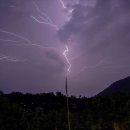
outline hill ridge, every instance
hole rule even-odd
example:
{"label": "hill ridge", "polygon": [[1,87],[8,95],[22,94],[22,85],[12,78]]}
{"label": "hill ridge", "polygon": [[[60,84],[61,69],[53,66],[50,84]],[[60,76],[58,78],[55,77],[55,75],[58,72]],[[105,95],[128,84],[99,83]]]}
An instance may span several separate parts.
{"label": "hill ridge", "polygon": [[122,79],[121,79],[117,81],[116,81],[109,86],[101,92],[97,95],[107,95],[118,92],[123,92],[130,93],[130,76],[127,77]]}

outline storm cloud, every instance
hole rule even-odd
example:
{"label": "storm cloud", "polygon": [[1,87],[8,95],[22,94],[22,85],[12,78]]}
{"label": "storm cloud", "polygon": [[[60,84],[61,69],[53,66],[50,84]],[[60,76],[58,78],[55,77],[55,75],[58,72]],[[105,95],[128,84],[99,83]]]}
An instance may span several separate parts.
{"label": "storm cloud", "polygon": [[[38,14],[37,10],[34,5],[32,0],[27,1],[25,0],[1,0],[0,3],[0,76],[0,89],[6,92],[16,91],[29,92],[35,93],[39,92],[58,91],[58,87],[61,86],[61,78],[65,70],[65,62],[61,53],[58,49],[58,41],[55,37],[56,31],[52,28],[48,26],[43,24],[39,24],[33,20],[30,16],[32,15],[37,16]],[[35,1],[41,10],[44,11],[51,17],[53,14],[50,13],[54,10],[49,6],[55,5],[54,1],[49,0],[44,1],[38,0]]]}
{"label": "storm cloud", "polygon": [[[71,73],[69,76],[69,90],[70,94],[91,96],[99,92],[115,81],[130,75],[130,68],[129,70],[130,62],[129,58],[130,52],[130,2],[126,0],[64,0],[67,9],[64,9],[58,0],[18,0],[1,0],[0,3],[0,89],[6,92],[17,91],[37,93],[37,92],[64,91],[64,80],[66,75],[67,65],[66,61],[62,54],[66,44],[68,45],[69,50],[68,57],[72,65],[71,69]],[[58,32],[54,27],[52,27],[46,24],[41,24],[34,20],[31,16],[38,18],[39,17],[39,13],[33,2],[36,2],[41,11],[47,14],[59,28]],[[68,39],[72,39],[69,44],[67,43]],[[22,37],[18,37],[12,34],[20,35]],[[11,34],[5,32],[11,32]]]}
{"label": "storm cloud", "polygon": [[[58,35],[61,41],[66,42],[70,37],[73,43],[80,51],[76,51],[81,55],[74,62],[74,64],[81,64],[73,67],[73,71],[82,70],[78,73],[78,77],[83,78],[79,82],[79,86],[87,86],[85,90],[91,90],[96,93],[96,91],[101,91],[100,86],[108,86],[108,84],[126,76],[129,75],[129,69],[130,62],[129,58],[130,52],[130,42],[129,44],[130,36],[130,2],[126,0],[91,0],[93,1],[87,0],[80,0],[78,4],[76,4],[72,7],[73,11],[71,15],[71,19],[59,30]],[[94,81],[98,84],[96,85],[90,82]]]}

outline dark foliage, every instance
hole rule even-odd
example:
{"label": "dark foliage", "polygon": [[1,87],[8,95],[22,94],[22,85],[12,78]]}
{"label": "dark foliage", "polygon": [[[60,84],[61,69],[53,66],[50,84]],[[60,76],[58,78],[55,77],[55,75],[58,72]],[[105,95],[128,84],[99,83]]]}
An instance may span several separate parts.
{"label": "dark foliage", "polygon": [[[0,130],[68,130],[67,123],[66,100],[66,96],[62,94],[59,92],[56,93],[56,95],[52,93],[42,94],[38,94],[34,95],[30,94],[15,93],[9,94],[3,94],[1,91],[0,98]],[[91,98],[87,98],[83,97],[77,98],[73,96],[69,97],[70,107],[70,111],[71,129],[74,130],[87,130],[85,129],[92,130],[129,130],[130,128],[130,111],[129,113],[130,107],[130,95],[125,93],[117,93],[107,96],[98,96]]]}

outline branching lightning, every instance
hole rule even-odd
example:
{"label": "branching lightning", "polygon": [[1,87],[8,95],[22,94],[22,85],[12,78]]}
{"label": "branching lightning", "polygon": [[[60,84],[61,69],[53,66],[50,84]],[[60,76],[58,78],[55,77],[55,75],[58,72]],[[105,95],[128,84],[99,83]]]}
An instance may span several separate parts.
{"label": "branching lightning", "polygon": [[[13,43],[9,44],[3,44],[7,46],[13,46],[11,45],[18,46],[33,46],[31,47],[35,46],[33,47],[38,47],[42,49],[52,49],[57,51],[58,53],[58,50],[54,47],[43,46],[38,44],[33,44],[35,43],[29,44],[22,43],[20,44]],[[4,41],[7,42],[9,41]],[[12,40],[12,42],[13,42],[13,41]]]}
{"label": "branching lightning", "polygon": [[11,56],[7,56],[2,54],[0,54],[0,60],[5,60],[13,62],[17,62],[26,61],[24,60],[20,60]]}
{"label": "branching lightning", "polygon": [[66,9],[67,8],[63,0],[58,0],[61,4],[64,9]]}
{"label": "branching lightning", "polygon": [[[47,47],[37,44],[32,43],[30,40],[20,35],[13,32],[11,32],[4,30],[0,28],[0,32],[3,33],[8,34],[6,35],[12,36],[16,38],[20,39],[20,41],[18,41],[10,39],[2,39],[1,37],[0,41],[6,42],[8,42],[6,43],[11,42],[11,44],[6,44],[4,45],[10,46],[14,45],[15,46],[33,46],[38,47],[42,49],[53,49],[57,50],[56,48],[52,47]],[[44,24],[48,25],[53,28],[55,28],[56,31],[60,29],[59,28],[53,21],[45,12],[41,11],[38,5],[33,1],[33,3],[35,7],[39,14],[37,19],[35,16],[31,15],[33,16],[29,16],[36,21],[36,22],[40,24]],[[65,49],[62,54],[63,54],[64,58],[65,58],[68,65],[66,66],[68,66],[67,70],[67,74],[70,74],[71,64],[70,60],[67,55],[69,51],[69,48],[67,44],[65,47]],[[15,62],[19,61],[19,60],[10,56],[8,56],[2,55],[4,56],[0,56],[0,60],[4,60],[4,59]],[[59,0],[59,1],[61,4],[63,9],[66,9],[67,8],[63,0]],[[21,41],[22,39],[23,41],[23,43],[21,43]],[[20,43],[22,44],[18,44],[16,43]]]}
{"label": "branching lightning", "polygon": [[33,1],[33,3],[36,9],[39,13],[39,18],[37,18],[34,16],[33,15],[31,16],[30,17],[40,24],[45,24],[50,26],[56,29],[57,30],[59,30],[58,26],[54,23],[52,19],[44,12],[42,12],[37,4]]}
{"label": "branching lightning", "polygon": [[[21,40],[24,40],[23,44],[21,41],[17,41],[9,39],[4,39],[0,38],[0,41],[7,42],[13,42],[11,44],[7,44],[5,45],[12,46],[12,45],[19,46],[34,46],[38,47],[42,49],[55,49],[56,51],[56,48],[54,47],[50,47],[44,46],[37,44],[32,43],[30,40],[22,36],[15,33],[11,32],[1,29],[0,28],[0,32],[13,36]],[[19,43],[21,44],[16,44]]]}
{"label": "branching lightning", "polygon": [[[11,32],[9,32],[0,28],[0,32],[10,35],[25,41],[26,43],[30,43],[32,42],[28,39],[15,33]],[[2,39],[1,38],[1,40],[2,40]],[[10,41],[11,41],[11,40],[10,39]]]}
{"label": "branching lightning", "polygon": [[[67,69],[67,75],[70,74],[71,70],[71,65],[72,67],[69,57],[68,59],[69,48],[67,44],[65,47],[65,49],[62,54],[63,54],[64,58],[66,59],[67,65],[68,66]],[[64,2],[63,0],[58,0],[60,3],[63,9],[66,9],[67,7]],[[69,43],[71,40],[72,39],[68,39],[67,43]],[[69,13],[71,13],[70,11]]]}
{"label": "branching lightning", "polygon": [[[35,6],[37,10],[40,14],[39,15],[40,20],[33,16],[31,16],[34,20],[40,24],[45,24],[49,25],[57,30],[59,30],[58,26],[55,24],[54,23],[48,15],[41,11],[37,4],[34,2],[33,3]],[[66,44],[65,49],[63,52],[63,55],[65,58],[68,65],[67,70],[67,75],[70,74],[71,64],[69,59],[67,55],[69,51],[69,48]],[[69,130],[70,130],[70,122],[69,109],[68,94],[69,93],[65,93],[67,94],[67,104],[68,118],[68,122]],[[61,6],[62,4],[63,9],[66,9],[67,8],[64,3],[63,0],[60,0]],[[66,85],[66,89],[67,91],[67,87]],[[69,40],[68,41],[69,43]]]}
{"label": "branching lightning", "polygon": [[[40,24],[45,24],[50,26],[56,29],[57,30],[59,30],[59,28],[53,21],[46,13],[41,11],[38,5],[33,1],[33,3],[35,7],[39,13],[39,19],[34,16],[31,16],[31,18],[32,18],[37,22]],[[70,74],[71,64],[71,63],[67,55],[68,51],[69,53],[69,48],[66,44],[65,49],[63,52],[63,55],[66,60],[67,64],[68,64],[67,73],[68,74]],[[67,8],[63,0],[58,0],[61,4],[63,9],[66,9]],[[40,45],[35,45],[38,46]]]}
{"label": "branching lightning", "polygon": [[43,17],[41,15],[40,17],[42,20],[37,19],[35,16],[29,16],[32,18],[37,22],[40,24],[45,24],[50,26],[56,29],[56,30],[60,29],[53,23],[45,21]]}
{"label": "branching lightning", "polygon": [[3,56],[5,57],[0,57],[0,60],[5,60],[14,62],[18,62],[20,60],[14,59],[13,59],[9,57]]}
{"label": "branching lightning", "polygon": [[[11,45],[20,46],[18,45],[24,46],[22,45],[27,46],[33,46],[46,49],[51,49],[49,48],[56,49],[53,47],[45,47],[38,44],[35,44],[31,42],[31,41],[24,37],[19,35],[12,32],[9,32],[2,29],[0,29],[0,32],[5,33],[5,34],[13,36],[24,41],[22,44],[18,44],[16,43],[20,43],[22,42],[8,39],[0,39],[0,41],[7,42],[13,42],[9,45]],[[35,7],[39,14],[38,17],[32,16],[34,15],[30,16],[34,21],[35,21],[40,24],[44,24],[48,25],[56,30],[56,31],[60,29],[59,28],[47,14],[41,11],[38,5],[33,1],[33,3]],[[65,49],[62,54],[63,54],[64,58],[66,59],[67,65],[67,75],[70,74],[71,64],[70,59],[68,57],[69,49],[68,44],[67,46],[66,44]],[[17,62],[22,61],[18,59],[13,57],[0,54],[0,60],[5,60],[13,62]],[[68,120],[69,130],[70,130],[69,111],[69,105],[68,98],[67,99],[68,115]],[[59,1],[61,4],[64,10],[65,9],[67,8],[63,0],[59,0]],[[67,44],[70,42],[70,38],[67,42]],[[72,10],[68,13],[72,13],[73,10]],[[67,92],[67,97],[68,97],[68,93]],[[24,61],[26,61],[25,59]]]}
{"label": "branching lightning", "polygon": [[[4,45],[9,46],[29,46],[32,47],[30,46],[34,47],[32,46],[37,47],[43,49],[52,49],[57,51],[58,53],[58,51],[55,47],[51,47],[43,46],[39,44],[35,44],[31,42],[31,41],[24,37],[15,33],[11,32],[1,29],[0,28],[0,32],[3,33],[8,34],[6,35],[12,36],[16,38],[20,39],[20,41],[13,40],[9,39],[4,39],[0,38],[0,41],[4,42],[3,46]],[[7,55],[0,54],[0,60],[5,60],[13,62],[27,61],[27,59],[25,60],[20,60],[16,58],[14,58],[10,56],[5,56]],[[22,44],[21,40],[23,40],[24,41]],[[6,45],[5,43],[6,42]],[[10,43],[12,44],[9,44]]]}
{"label": "branching lightning", "polygon": [[5,39],[0,39],[0,41],[5,42],[9,42],[18,43],[18,41],[11,40]]}

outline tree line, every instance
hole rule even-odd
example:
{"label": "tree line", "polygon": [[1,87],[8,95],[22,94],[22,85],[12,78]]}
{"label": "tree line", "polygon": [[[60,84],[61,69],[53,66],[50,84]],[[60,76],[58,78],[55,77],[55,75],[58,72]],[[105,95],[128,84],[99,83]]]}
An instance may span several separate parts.
{"label": "tree line", "polygon": [[[66,101],[66,96],[59,92],[55,93],[57,94],[52,93],[32,94],[24,94],[17,92],[9,94],[5,94],[1,92],[0,93],[0,130],[68,130],[67,118]],[[126,93],[116,93],[108,95],[91,97],[92,98],[71,96],[69,97],[70,115],[71,129],[74,130],[126,130],[130,130],[130,94]]]}

